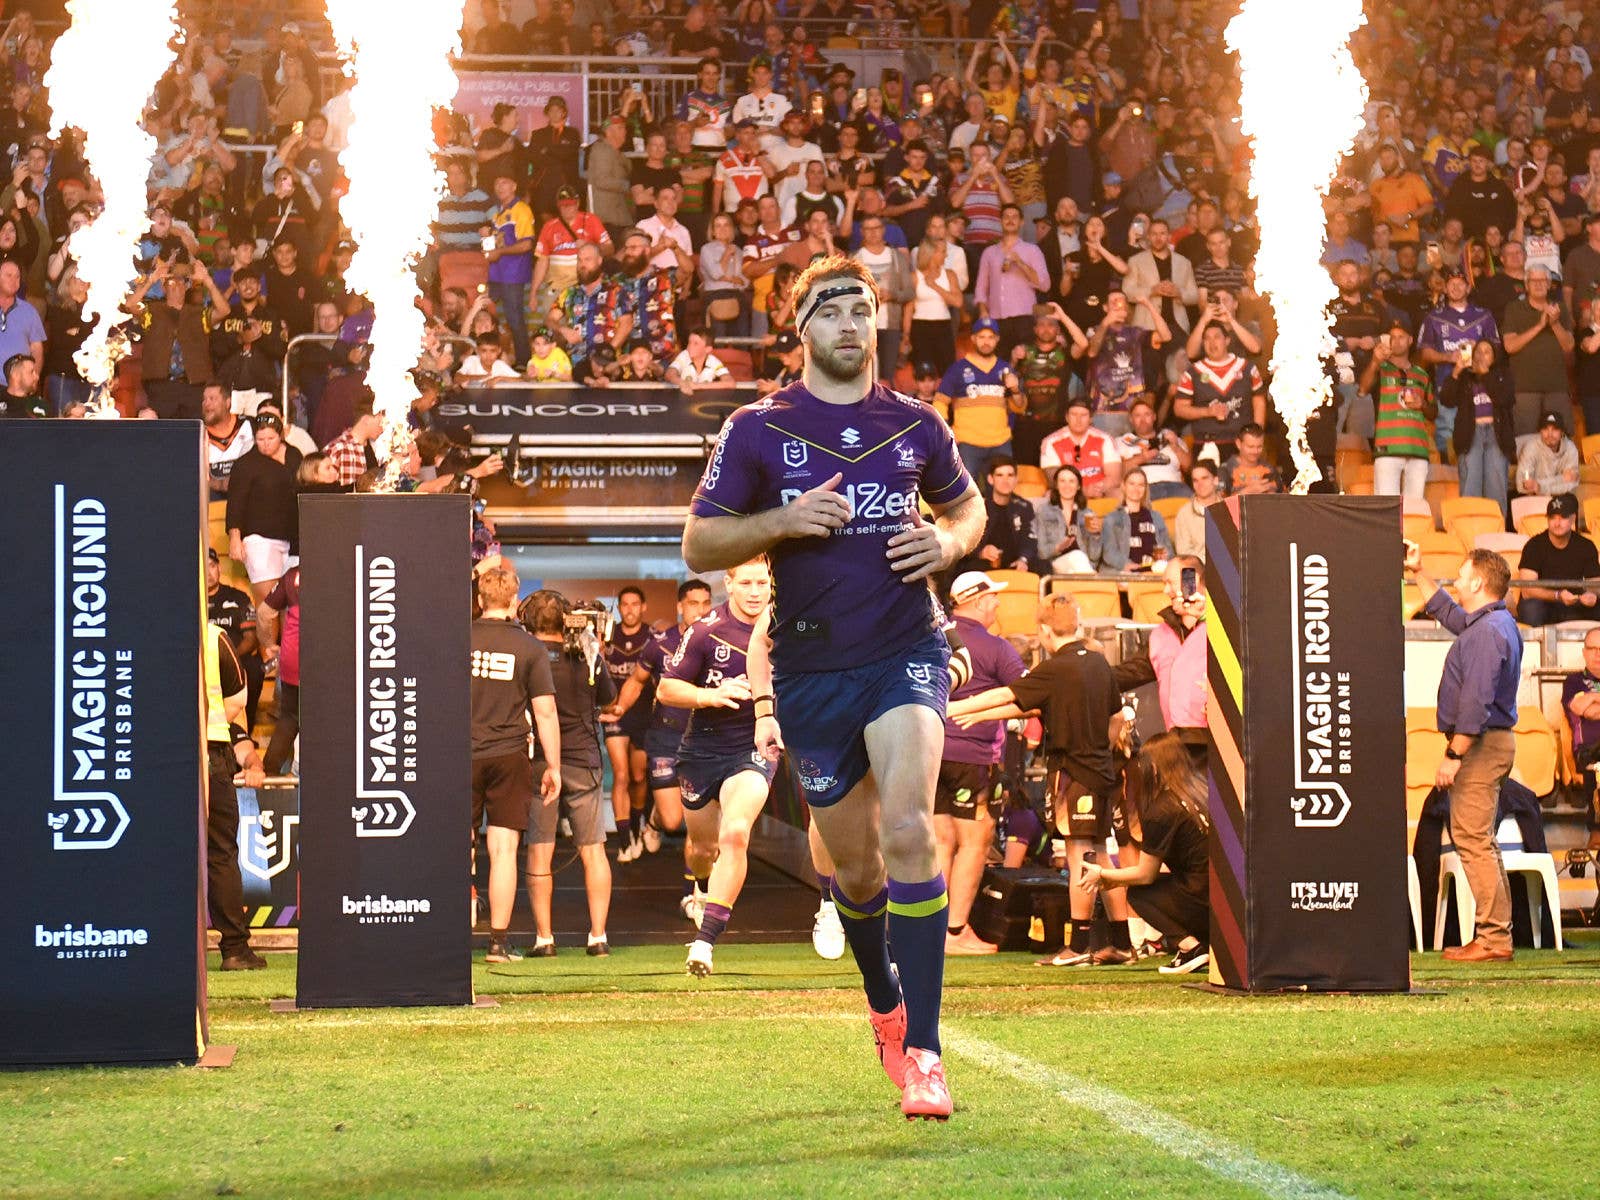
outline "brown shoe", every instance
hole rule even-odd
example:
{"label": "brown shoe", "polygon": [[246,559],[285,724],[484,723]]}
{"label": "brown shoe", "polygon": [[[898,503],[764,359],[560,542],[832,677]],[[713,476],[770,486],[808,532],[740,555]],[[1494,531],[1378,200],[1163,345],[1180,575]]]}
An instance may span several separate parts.
{"label": "brown shoe", "polygon": [[221,958],[220,969],[226,971],[259,970],[265,969],[268,965],[265,959],[247,947],[235,955],[228,956]]}
{"label": "brown shoe", "polygon": [[944,953],[948,956],[976,956],[997,954],[999,947],[985,941],[968,926],[960,934],[952,936],[947,933]]}
{"label": "brown shoe", "polygon": [[1110,945],[1101,948],[1093,953],[1092,960],[1094,965],[1125,965],[1136,961],[1134,953],[1130,950],[1121,949]]}
{"label": "brown shoe", "polygon": [[1442,956],[1444,960],[1455,962],[1506,962],[1513,960],[1513,953],[1510,949],[1502,950],[1492,950],[1479,939],[1475,939],[1464,946],[1451,947],[1444,950]]}

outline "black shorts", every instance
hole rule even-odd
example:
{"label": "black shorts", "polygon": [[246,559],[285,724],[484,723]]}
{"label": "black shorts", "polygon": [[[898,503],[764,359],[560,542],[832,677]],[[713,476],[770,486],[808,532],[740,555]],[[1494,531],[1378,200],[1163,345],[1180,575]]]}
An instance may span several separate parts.
{"label": "black shorts", "polygon": [[486,813],[490,825],[522,832],[528,828],[534,788],[532,764],[527,754],[519,752],[472,761],[473,830],[480,828]]}
{"label": "black shorts", "polygon": [[941,763],[936,785],[934,812],[939,815],[947,815],[957,819],[974,820],[980,816],[979,810],[997,798],[998,790],[994,766],[986,764],[975,764],[945,761]]}
{"label": "black shorts", "polygon": [[1128,836],[1125,818],[1120,805],[1110,794],[1090,790],[1063,768],[1054,768],[1049,772],[1046,782],[1046,798],[1054,818],[1054,827],[1067,838],[1094,841],[1097,849],[1113,834],[1120,845],[1128,842]]}

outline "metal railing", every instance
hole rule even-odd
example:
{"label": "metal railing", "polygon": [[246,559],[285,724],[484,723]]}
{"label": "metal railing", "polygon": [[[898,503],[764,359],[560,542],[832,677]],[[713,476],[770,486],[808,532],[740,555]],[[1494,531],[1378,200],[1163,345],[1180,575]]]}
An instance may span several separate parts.
{"label": "metal railing", "polygon": [[[332,346],[340,340],[338,335],[307,333],[297,335],[290,340],[286,348],[282,363],[281,402],[286,419],[292,420],[290,405],[292,382],[291,360],[297,347],[310,343]],[[460,334],[437,334],[437,340],[455,346],[465,346],[473,350],[475,342]]]}

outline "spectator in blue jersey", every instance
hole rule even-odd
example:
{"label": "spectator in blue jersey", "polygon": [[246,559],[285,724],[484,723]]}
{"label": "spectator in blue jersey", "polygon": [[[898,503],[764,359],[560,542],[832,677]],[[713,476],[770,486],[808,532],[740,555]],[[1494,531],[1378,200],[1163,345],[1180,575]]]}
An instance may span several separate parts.
{"label": "spectator in blue jersey", "polygon": [[970,475],[979,476],[986,461],[996,455],[1011,455],[1012,424],[1024,404],[1015,372],[997,354],[1000,336],[998,324],[993,318],[979,317],[971,326],[971,349],[945,372],[934,404],[951,425],[961,457]]}
{"label": "spectator in blue jersey", "polygon": [[[947,1120],[954,1110],[938,1038],[948,901],[932,828],[933,795],[942,747],[950,652],[928,581],[970,553],[983,533],[983,507],[948,427],[924,405],[875,381],[878,291],[862,264],[835,254],[810,265],[794,282],[796,332],[805,347],[804,381],[735,412],[728,420],[692,504],[683,539],[683,556],[692,569],[729,569],[770,551],[778,604],[771,621],[772,695],[755,697],[756,746],[773,761],[787,743],[820,837],[836,868],[831,889],[864,986],[878,1057],[909,1118]],[[931,506],[933,521],[922,518],[919,499]]]}
{"label": "spectator in blue jersey", "polygon": [[[994,811],[1001,793],[997,769],[1003,755],[1006,728],[998,721],[984,722],[965,729],[946,718],[944,751],[935,792],[934,822],[940,865],[948,881],[949,898],[945,955],[983,955],[996,953],[997,947],[978,936],[968,923],[994,832]],[[997,583],[980,570],[958,574],[951,587],[951,611],[955,626],[970,659],[970,677],[951,693],[951,702],[995,688],[1008,686],[1024,674],[1024,663],[1008,641],[992,632],[1005,583]]]}
{"label": "spectator in blue jersey", "polygon": [[685,969],[697,978],[712,975],[714,946],[728,924],[747,875],[750,834],[768,796],[776,764],[754,750],[754,705],[745,662],[751,636],[772,595],[772,571],[764,555],[726,571],[728,601],[691,627],[671,659],[658,686],[658,701],[692,711],[678,754],[678,772],[690,843],[689,864],[696,877],[708,877],[707,896],[697,937],[689,949]]}
{"label": "spectator in blue jersey", "polygon": [[[1472,345],[1481,338],[1491,342],[1499,353],[1501,346],[1501,337],[1492,313],[1468,300],[1469,286],[1460,268],[1446,268],[1445,273],[1445,303],[1424,315],[1417,339],[1421,363],[1434,369],[1436,392],[1444,388],[1457,361],[1470,361]],[[1447,454],[1452,441],[1457,411],[1446,407],[1439,412],[1435,426],[1435,440],[1441,455]]]}

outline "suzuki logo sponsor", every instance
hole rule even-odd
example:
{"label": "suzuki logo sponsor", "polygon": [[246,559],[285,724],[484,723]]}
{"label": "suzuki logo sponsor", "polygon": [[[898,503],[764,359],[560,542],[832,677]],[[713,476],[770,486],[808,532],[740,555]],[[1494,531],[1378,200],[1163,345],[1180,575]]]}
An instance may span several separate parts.
{"label": "suzuki logo sponsor", "polygon": [[368,561],[365,546],[355,546],[356,763],[355,800],[351,813],[357,838],[403,837],[415,819],[416,809],[402,785],[417,781],[417,680],[400,670],[401,652],[397,621],[401,601],[394,559],[379,555]]}
{"label": "suzuki logo sponsor", "polygon": [[1354,881],[1319,881],[1296,881],[1290,883],[1291,909],[1299,911],[1352,911],[1359,896],[1359,883]]}
{"label": "suzuki logo sponsor", "polygon": [[855,448],[859,446],[861,439],[859,431],[852,427],[846,427],[840,434],[841,444],[847,448]]}
{"label": "suzuki logo sponsor", "polygon": [[431,914],[431,903],[428,899],[414,898],[390,898],[385,893],[375,897],[369,894],[357,899],[347,895],[342,896],[342,915],[356,917],[360,924],[376,924],[415,923],[417,916]]}
{"label": "suzuki logo sponsor", "polygon": [[57,928],[35,924],[35,948],[53,951],[56,959],[126,958],[130,948],[145,947],[149,941],[149,932],[142,928],[115,928],[98,926],[90,921],[79,927],[69,923]]}
{"label": "suzuki logo sponsor", "polygon": [[133,689],[133,651],[108,645],[113,596],[108,585],[108,514],[104,502],[87,496],[72,503],[69,518],[65,485],[55,485],[55,571],[53,791],[45,818],[55,850],[104,850],[117,846],[131,823],[130,815],[108,782],[132,779]]}

